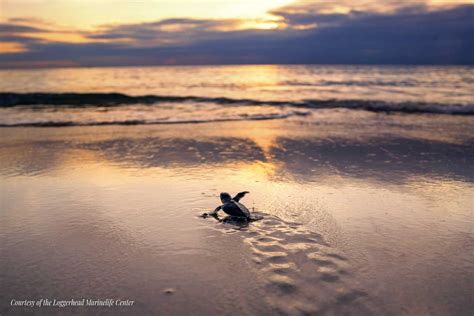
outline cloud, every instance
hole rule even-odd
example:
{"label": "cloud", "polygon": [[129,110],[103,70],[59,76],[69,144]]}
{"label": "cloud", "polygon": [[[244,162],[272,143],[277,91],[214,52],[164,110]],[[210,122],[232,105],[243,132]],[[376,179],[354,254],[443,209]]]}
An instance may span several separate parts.
{"label": "cloud", "polygon": [[29,33],[44,32],[47,31],[39,28],[18,24],[3,23],[0,23],[0,34],[10,34],[25,33]]}
{"label": "cloud", "polygon": [[90,39],[114,40],[126,42],[136,47],[145,47],[186,43],[209,39],[221,36],[227,30],[234,28],[238,20],[210,20],[188,19],[182,19],[169,19],[151,23],[131,24],[104,26],[96,33],[86,36]]}
{"label": "cloud", "polygon": [[[80,39],[73,43],[67,38],[65,30],[58,31],[63,37],[43,34],[53,32],[50,27],[46,29],[23,20],[0,23],[0,39],[20,45],[24,48],[21,52],[0,54],[0,67],[19,67],[41,65],[65,64],[87,66],[178,64],[300,63],[344,64],[348,63],[383,64],[474,64],[474,5],[465,5],[432,7],[421,1],[409,6],[401,5],[396,1],[383,2],[387,5],[381,8],[375,1],[359,1],[357,7],[350,1],[327,2],[303,1],[291,6],[287,6],[270,12],[272,16],[265,20],[205,19],[176,18],[147,23],[104,25],[93,31],[69,31]],[[268,29],[262,26],[273,25]]]}
{"label": "cloud", "polygon": [[392,0],[342,0],[332,1],[310,0],[300,0],[272,11],[283,14],[308,14],[312,15],[335,14],[363,13],[386,14],[392,14],[398,12],[419,12],[453,8],[454,7],[472,3],[472,0],[459,1],[455,0],[412,0],[408,1]]}

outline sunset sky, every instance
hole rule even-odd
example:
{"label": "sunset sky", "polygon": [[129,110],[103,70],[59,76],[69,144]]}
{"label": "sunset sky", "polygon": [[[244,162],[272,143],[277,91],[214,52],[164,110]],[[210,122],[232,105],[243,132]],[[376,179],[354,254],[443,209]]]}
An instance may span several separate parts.
{"label": "sunset sky", "polygon": [[176,64],[266,64],[299,63],[345,64],[350,63],[372,64],[377,63],[400,64],[474,64],[474,0],[412,0],[408,1],[342,0],[331,1],[315,0],[261,0],[257,1],[199,0],[27,0],[0,0],[0,68],[72,66],[112,66]]}

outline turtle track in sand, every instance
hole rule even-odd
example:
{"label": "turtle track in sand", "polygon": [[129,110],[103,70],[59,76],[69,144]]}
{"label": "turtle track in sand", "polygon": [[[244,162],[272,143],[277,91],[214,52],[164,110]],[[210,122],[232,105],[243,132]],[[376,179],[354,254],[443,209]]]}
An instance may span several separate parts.
{"label": "turtle track in sand", "polygon": [[365,315],[376,314],[371,301],[366,292],[359,290],[350,270],[350,264],[343,254],[326,243],[321,235],[307,230],[300,224],[286,222],[276,217],[264,214],[259,215],[264,215],[263,219],[241,227],[237,227],[237,231],[241,233],[244,240],[250,247],[253,254],[253,261],[264,277],[266,285],[265,293],[266,293],[265,301],[275,310],[275,314],[286,315]]}

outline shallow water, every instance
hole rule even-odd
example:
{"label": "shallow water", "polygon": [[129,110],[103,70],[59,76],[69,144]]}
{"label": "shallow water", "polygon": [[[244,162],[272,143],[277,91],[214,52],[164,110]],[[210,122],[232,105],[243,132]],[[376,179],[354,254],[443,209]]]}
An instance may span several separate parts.
{"label": "shallow water", "polygon": [[[9,126],[133,125],[190,123],[282,119],[295,116],[314,115],[325,109],[353,109],[387,113],[425,113],[467,115],[474,115],[474,67],[462,67],[368,66],[332,66],[310,65],[276,66],[257,65],[253,66],[213,66],[89,68],[18,70],[0,70],[0,77],[9,79],[0,81],[0,127]],[[48,94],[21,94],[40,92]]]}
{"label": "shallow water", "polygon": [[[23,308],[10,306],[11,299],[60,298],[119,298],[135,300],[135,306],[106,309],[71,307],[33,310],[41,314],[67,313],[204,314],[389,314],[470,315],[472,311],[473,267],[473,143],[472,132],[474,123],[470,117],[427,115],[391,115],[345,110],[323,110],[310,116],[271,121],[257,121],[165,126],[117,126],[50,128],[1,128],[0,164],[1,224],[0,235],[0,312],[7,315],[25,312]],[[220,191],[235,193],[244,190],[252,192],[241,201],[250,209],[264,215],[265,219],[243,227],[200,218],[198,214],[216,208]]]}
{"label": "shallow water", "polygon": [[25,70],[0,70],[0,77],[10,79],[0,81],[0,92],[75,92],[80,93],[103,92],[118,92],[131,95],[146,95],[220,97],[240,99],[278,100],[289,101],[309,99],[338,99],[377,100],[397,102],[409,101],[420,102],[430,102],[446,104],[472,104],[474,68],[469,66],[357,66],[343,65],[339,66],[321,65],[246,65],[242,66],[188,66],[142,67],[86,68],[43,69]]}

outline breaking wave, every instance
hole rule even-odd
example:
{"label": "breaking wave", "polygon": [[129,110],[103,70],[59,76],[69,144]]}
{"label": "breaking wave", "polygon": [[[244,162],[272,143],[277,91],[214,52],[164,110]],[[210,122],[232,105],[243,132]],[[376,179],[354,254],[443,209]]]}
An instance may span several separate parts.
{"label": "breaking wave", "polygon": [[36,121],[24,122],[4,123],[0,123],[0,127],[57,127],[80,126],[93,126],[116,125],[158,125],[187,124],[210,123],[237,121],[248,121],[267,120],[282,119],[294,116],[304,116],[309,114],[308,112],[293,111],[285,113],[272,113],[264,115],[242,115],[238,117],[202,119],[172,119],[168,118],[154,119],[141,119],[119,120],[89,121]]}
{"label": "breaking wave", "polygon": [[[221,97],[177,96],[166,96],[154,95],[134,96],[118,93],[0,93],[0,107],[31,106],[78,107],[91,107],[96,106],[107,107],[136,104],[147,105],[151,105],[159,103],[213,103],[219,105],[232,105],[236,106],[240,105],[251,106],[286,106],[310,109],[326,109],[337,108],[383,112],[446,114],[453,115],[474,115],[474,104],[454,104],[419,102],[396,102],[372,100],[356,100],[334,99],[321,100],[312,99],[297,101],[280,101],[248,99],[241,99]],[[121,122],[125,124],[141,124],[138,122]]]}

